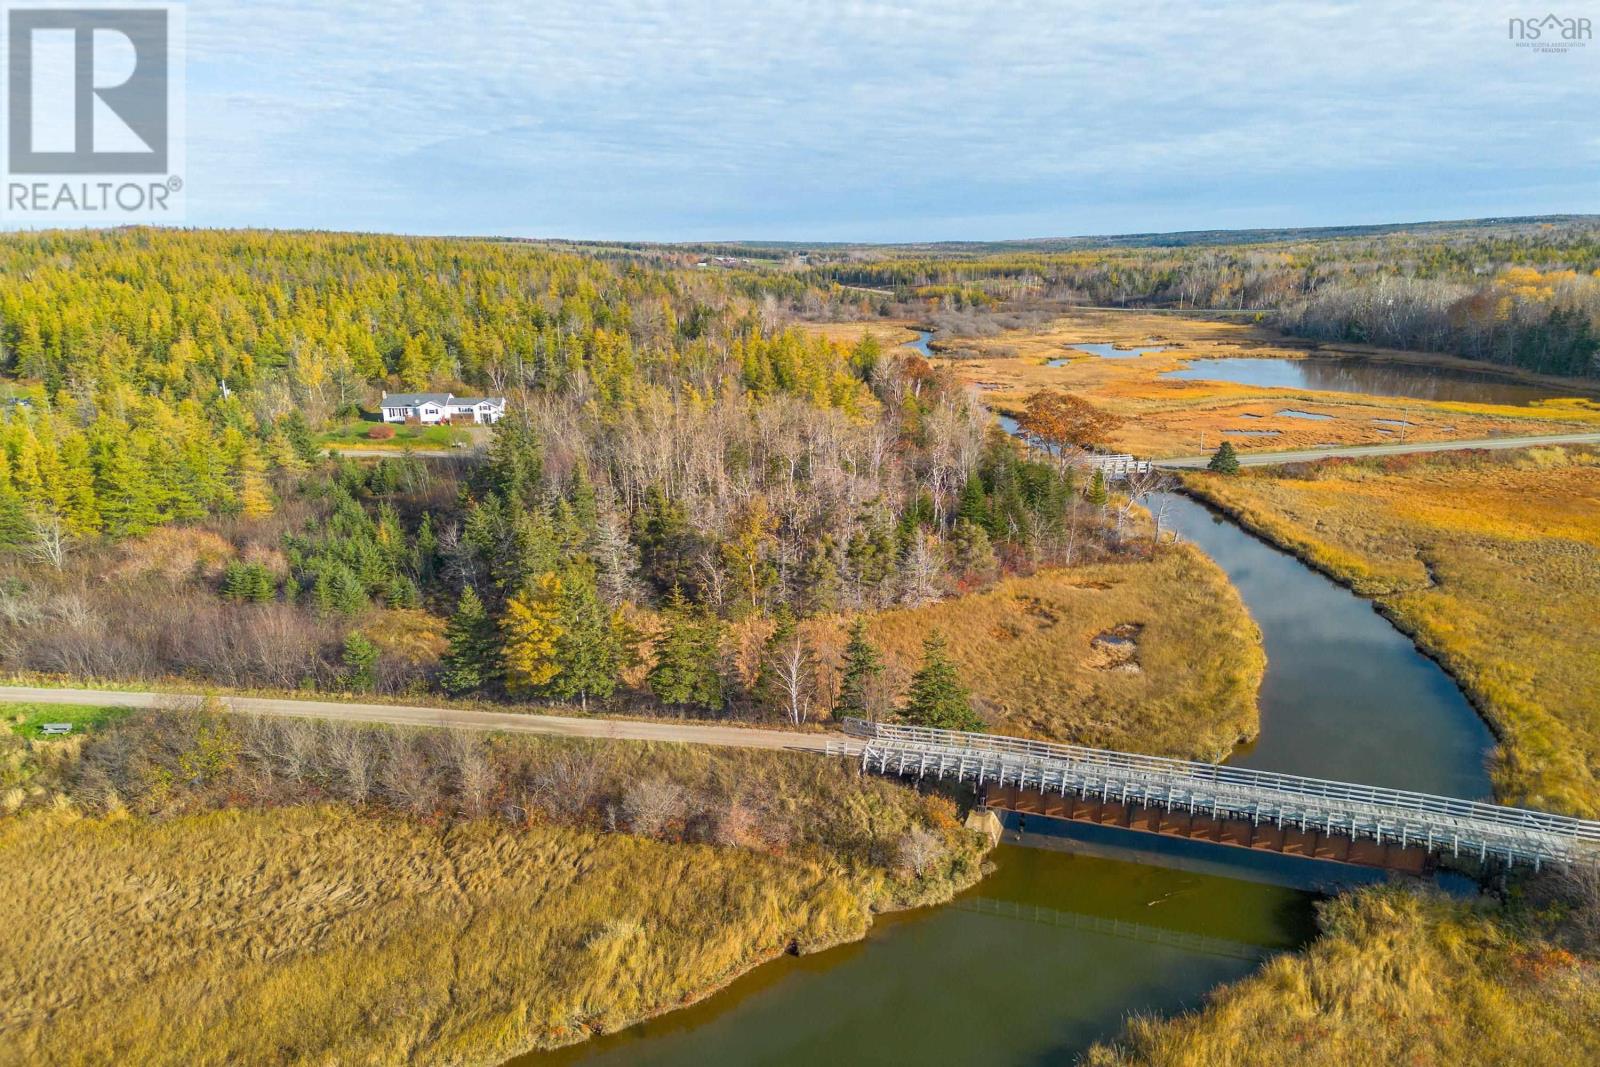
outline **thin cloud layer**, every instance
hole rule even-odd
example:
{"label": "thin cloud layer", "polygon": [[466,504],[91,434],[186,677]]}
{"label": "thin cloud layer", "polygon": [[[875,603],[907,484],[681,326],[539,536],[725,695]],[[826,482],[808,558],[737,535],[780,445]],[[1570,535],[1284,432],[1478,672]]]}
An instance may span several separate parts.
{"label": "thin cloud layer", "polygon": [[368,5],[206,3],[188,10],[190,223],[631,238],[953,239],[1224,226],[1312,224],[1595,209],[1597,47],[1560,56],[1531,54],[1508,43],[1504,13],[1473,4],[1179,4],[952,2],[754,4],[647,0],[523,4],[441,2]]}

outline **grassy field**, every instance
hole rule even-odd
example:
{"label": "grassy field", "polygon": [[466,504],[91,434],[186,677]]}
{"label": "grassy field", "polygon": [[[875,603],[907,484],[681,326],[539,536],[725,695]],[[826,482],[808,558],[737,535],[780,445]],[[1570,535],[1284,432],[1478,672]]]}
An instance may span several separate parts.
{"label": "grassy field", "polygon": [[885,351],[916,340],[919,330],[913,321],[895,319],[870,319],[854,322],[832,323],[804,323],[799,325],[805,332],[825,337],[832,341],[851,346],[867,334],[876,336]]}
{"label": "grassy field", "polygon": [[0,1063],[494,1063],[513,1054],[607,1030],[702,995],[796,942],[811,948],[862,935],[870,918],[867,886],[816,860],[547,828],[518,831],[488,820],[441,829],[400,819],[366,819],[332,807],[197,814],[166,823],[25,818],[0,826],[0,891],[28,916],[0,940],[0,966],[8,991],[0,1022],[7,1035]]}
{"label": "grassy field", "polygon": [[[402,451],[405,447],[425,448],[444,448],[459,445],[465,447],[471,443],[473,434],[465,428],[440,425],[401,424],[386,424],[374,421],[359,420],[348,423],[318,435],[318,443],[323,446],[344,446],[368,448],[391,448]],[[369,438],[368,433],[374,426],[390,426],[395,432],[391,438],[379,439]]]}
{"label": "grassy field", "polygon": [[1503,740],[1495,771],[1496,794],[1505,801],[1596,818],[1600,809],[1600,552],[1600,451],[1549,448],[1500,453],[1459,453],[1360,461],[1327,461],[1313,466],[1250,470],[1239,478],[1189,475],[1189,487],[1241,521],[1377,601],[1382,610],[1450,671]]}
{"label": "grassy field", "polygon": [[[1032,577],[1007,579],[990,591],[915,609],[889,612],[874,618],[869,629],[900,675],[916,670],[925,633],[937,627],[950,639],[950,652],[995,731],[1128,750],[1211,759],[1225,755],[1237,741],[1258,733],[1256,695],[1266,666],[1259,633],[1225,575],[1196,548],[1182,546],[1160,551],[1154,559],[1044,571]],[[1095,646],[1095,638],[1119,629],[1134,640],[1132,659]]]}
{"label": "grassy field", "polygon": [[[1375,420],[1404,420],[1406,440],[1467,439],[1509,434],[1559,433],[1600,427],[1600,401],[1578,397],[1540,402],[1525,406],[1430,401],[1160,378],[1186,361],[1223,357],[1302,358],[1314,347],[1257,325],[1202,316],[1081,310],[1037,330],[1007,332],[993,338],[960,341],[978,357],[950,361],[957,372],[984,391],[987,404],[1012,413],[1037,389],[1061,389],[1084,397],[1128,419],[1110,440],[1114,448],[1145,456],[1187,455],[1216,449],[1224,430],[1270,431],[1272,436],[1229,436],[1239,450],[1289,450],[1327,445],[1379,444],[1396,441],[1396,427]],[[1364,346],[1316,346],[1319,356],[1354,356],[1483,372],[1484,366],[1448,357],[1396,352]],[[1107,359],[1073,351],[1076,343],[1111,343],[1121,346],[1168,346],[1168,350],[1134,359]],[[1277,414],[1286,408],[1328,417],[1317,421]],[[1061,367],[1046,366],[1049,360],[1070,360]]]}
{"label": "grassy field", "polygon": [[1217,992],[1203,1011],[1173,1020],[1136,1019],[1119,1045],[1098,1047],[1086,1058],[1090,1067],[1255,1067],[1274,1063],[1307,1067],[1449,1067],[1496,1064],[1551,1067],[1600,1062],[1600,974],[1593,961],[1576,958],[1531,923],[1450,900],[1393,888],[1364,890],[1323,904],[1324,935],[1303,954],[1277,957],[1251,978]]}
{"label": "grassy field", "polygon": [[126,708],[57,704],[0,704],[0,713],[15,735],[29,739],[37,739],[43,736],[42,727],[44,723],[70,723],[74,734],[83,733],[104,725],[128,713]]}
{"label": "grassy field", "polygon": [[[18,915],[0,934],[0,1064],[495,1063],[526,1050],[568,1043],[695,1000],[782,951],[813,949],[862,936],[876,911],[938,901],[979,877],[981,839],[959,828],[953,803],[807,755],[343,727],[176,713],[137,713],[83,737],[38,743],[25,756],[37,763],[23,812],[0,819],[0,892]],[[677,805],[645,831],[632,782]],[[367,801],[331,803],[359,783]]]}

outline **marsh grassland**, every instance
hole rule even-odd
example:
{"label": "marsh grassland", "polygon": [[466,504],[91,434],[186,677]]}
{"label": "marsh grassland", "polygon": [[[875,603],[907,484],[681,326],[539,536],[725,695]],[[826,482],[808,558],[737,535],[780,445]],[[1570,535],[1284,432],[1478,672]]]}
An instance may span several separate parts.
{"label": "marsh grassland", "polygon": [[[958,356],[948,363],[968,382],[980,389],[990,407],[1014,414],[1035,390],[1060,390],[1078,395],[1127,419],[1111,438],[1112,447],[1148,457],[1187,455],[1215,449],[1226,431],[1252,430],[1252,435],[1227,436],[1239,450],[1289,450],[1327,445],[1381,444],[1394,441],[1401,421],[1408,441],[1467,439],[1510,434],[1560,433],[1600,427],[1600,403],[1587,395],[1523,405],[1448,402],[1162,378],[1189,361],[1234,357],[1299,359],[1311,354],[1439,368],[1446,371],[1483,372],[1485,366],[1464,360],[1355,345],[1318,344],[1286,337],[1264,326],[1214,316],[1078,310],[1035,330],[1011,330],[994,337],[942,341],[941,349]],[[1163,347],[1167,350],[1132,359],[1108,359],[1073,350],[1079,343],[1111,343],[1121,347]],[[1518,376],[1507,380],[1568,386],[1560,380]],[[1278,414],[1287,409],[1324,417],[1312,419]]]}
{"label": "marsh grassland", "polygon": [[1323,935],[1303,953],[1274,957],[1254,976],[1216,991],[1204,1010],[1172,1020],[1136,1019],[1116,1046],[1102,1044],[1087,1057],[1088,1067],[1255,1067],[1267,1064],[1293,1064],[1302,1067],[1453,1067],[1472,1064],[1516,1064],[1525,1067],[1553,1067],[1600,1062],[1600,980],[1593,965],[1564,948],[1561,932],[1535,913],[1510,917],[1481,907],[1393,887],[1346,894],[1322,905]]}
{"label": "marsh grassland", "polygon": [[0,935],[0,1064],[498,1063],[519,1052],[569,1043],[696,1000],[783,951],[809,951],[863,936],[877,911],[940,901],[980,876],[982,840],[959,827],[953,803],[807,755],[469,736],[174,713],[139,713],[87,737],[35,744],[20,812],[0,819],[0,891],[17,912]]}
{"label": "marsh grassland", "polygon": [[1237,479],[1194,474],[1185,480],[1193,492],[1375,601],[1392,620],[1446,667],[1488,719],[1503,742],[1494,772],[1497,795],[1504,802],[1593,817],[1600,814],[1600,583],[1600,451],[1572,448],[1540,448],[1501,453],[1470,452],[1249,470]]}
{"label": "marsh grassland", "polygon": [[1005,580],[991,590],[919,608],[882,613],[874,619],[869,630],[902,673],[915,669],[923,635],[936,628],[949,637],[951,654],[996,732],[1126,750],[1203,759],[1221,758],[1238,742],[1258,733],[1257,695],[1266,664],[1259,631],[1223,572],[1196,548],[1181,546],[1162,549],[1150,560],[1082,566]]}

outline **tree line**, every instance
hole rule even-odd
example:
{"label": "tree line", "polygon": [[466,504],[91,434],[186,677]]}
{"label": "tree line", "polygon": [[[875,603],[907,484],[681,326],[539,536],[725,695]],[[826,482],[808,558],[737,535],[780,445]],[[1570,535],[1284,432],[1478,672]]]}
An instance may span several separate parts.
{"label": "tree line", "polygon": [[800,275],[813,284],[890,288],[901,310],[924,316],[1023,307],[1042,302],[1256,311],[1287,332],[1312,338],[1445,353],[1552,374],[1600,377],[1600,224],[1589,218],[1556,223],[1508,224],[1358,236],[1201,246],[1112,247],[1055,252],[968,253],[934,257],[918,252],[821,264]]}

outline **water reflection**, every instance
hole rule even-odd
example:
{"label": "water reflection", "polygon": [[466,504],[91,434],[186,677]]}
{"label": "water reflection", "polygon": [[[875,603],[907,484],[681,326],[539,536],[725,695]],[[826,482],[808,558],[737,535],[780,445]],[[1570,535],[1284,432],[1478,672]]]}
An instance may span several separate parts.
{"label": "water reflection", "polygon": [[513,1061],[520,1067],[568,1064],[702,1065],[708,1062],[781,1065],[826,1063],[1021,1064],[1066,1061],[1117,1028],[1130,1011],[1180,1011],[1197,1004],[1209,988],[1249,973],[1265,955],[1302,945],[1312,934],[1312,895],[1274,886],[1066,852],[1002,845],[994,854],[997,871],[949,907],[883,919],[864,943],[764,967],[706,1002],[577,1048]]}
{"label": "water reflection", "polygon": [[1164,379],[1213,381],[1270,388],[1289,388],[1444,401],[1524,405],[1540,399],[1579,395],[1581,390],[1563,390],[1508,380],[1495,374],[1417,364],[1378,362],[1355,357],[1339,359],[1312,357],[1301,359],[1231,357],[1190,361],[1180,368],[1160,375]]}
{"label": "water reflection", "polygon": [[[1122,348],[1110,343],[1080,343],[1069,345],[1074,350],[1105,358],[1126,359],[1137,358],[1143,355],[1167,351],[1170,346],[1161,346]],[[1069,358],[1049,360],[1047,366],[1058,367],[1073,362]]]}
{"label": "water reflection", "polygon": [[1485,762],[1493,738],[1451,678],[1361,598],[1184,496],[1165,496],[1152,505],[1163,510],[1165,524],[1202,548],[1229,576],[1262,631],[1269,664],[1260,694],[1261,738],[1230,761],[1236,765],[1481,800],[1491,793]]}
{"label": "water reflection", "polygon": [[[1049,832],[1073,839],[1070,851],[1003,845],[995,851],[996,872],[947,907],[882,917],[865,941],[759,968],[697,1005],[561,1052],[520,1057],[514,1067],[740,1064],[1039,1064],[1064,1062],[1118,1030],[1130,1012],[1172,1013],[1197,1006],[1208,990],[1251,972],[1264,954],[1298,947],[1312,936],[1314,894],[1280,885],[1292,858],[1244,850],[1206,849],[1192,842],[1125,834],[1150,850],[1142,863],[1121,859],[1094,835],[1114,831],[1061,823]],[[1185,497],[1158,499],[1167,524],[1201,547],[1230,575],[1263,632],[1270,664],[1261,695],[1263,737],[1234,759],[1235,764],[1473,798],[1490,792],[1484,762],[1491,738],[1451,680],[1358,597]]]}

